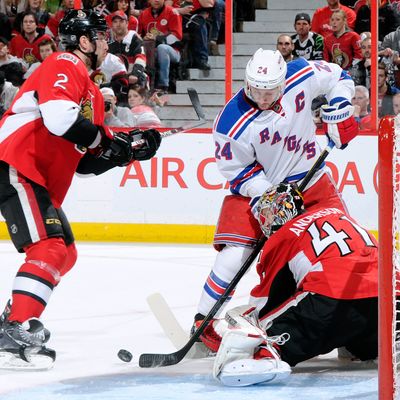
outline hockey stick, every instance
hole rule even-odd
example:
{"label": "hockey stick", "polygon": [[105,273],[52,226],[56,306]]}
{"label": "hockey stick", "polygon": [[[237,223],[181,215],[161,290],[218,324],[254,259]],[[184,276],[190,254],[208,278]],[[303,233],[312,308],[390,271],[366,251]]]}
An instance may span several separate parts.
{"label": "hockey stick", "polygon": [[[250,267],[262,249],[266,241],[266,237],[262,236],[257,243],[253,251],[246,260],[236,275],[227,287],[222,295],[205,318],[202,323],[182,348],[173,353],[167,354],[145,353],[140,355],[139,362],[139,367],[146,368],[157,367],[174,365],[180,362],[190,350],[194,343],[196,343],[208,324],[224,303],[238,283]],[[320,168],[334,146],[334,143],[330,140],[328,144],[304,178],[299,186],[299,190],[303,191],[314,175]]]}
{"label": "hockey stick", "polygon": [[[160,293],[153,293],[146,298],[147,302],[154,316],[157,320],[166,335],[177,350],[186,344],[190,337],[188,333],[184,330],[177,320],[171,309],[164,298]],[[208,356],[210,352],[202,342],[195,343],[186,356],[186,358],[196,359],[199,358],[204,358]]]}
{"label": "hockey stick", "polygon": [[[201,105],[197,91],[193,88],[186,88],[192,105],[196,113],[198,120],[170,130],[166,131],[160,133],[162,139],[173,135],[179,133],[204,125],[206,123],[206,119],[204,111]],[[142,139],[132,142],[132,147],[135,147],[145,143],[145,139]]]}

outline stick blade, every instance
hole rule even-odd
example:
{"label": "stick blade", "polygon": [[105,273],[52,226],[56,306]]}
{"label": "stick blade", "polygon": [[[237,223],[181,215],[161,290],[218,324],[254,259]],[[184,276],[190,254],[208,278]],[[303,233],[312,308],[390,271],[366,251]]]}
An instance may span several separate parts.
{"label": "stick blade", "polygon": [[206,119],[204,111],[201,105],[197,91],[193,88],[187,88],[187,90],[190,100],[197,115],[200,120],[204,120]]}
{"label": "stick blade", "polygon": [[145,353],[140,355],[139,360],[139,366],[142,368],[149,368],[169,366],[178,364],[183,358],[185,354],[181,358],[179,351],[174,353],[168,354],[163,354]]}

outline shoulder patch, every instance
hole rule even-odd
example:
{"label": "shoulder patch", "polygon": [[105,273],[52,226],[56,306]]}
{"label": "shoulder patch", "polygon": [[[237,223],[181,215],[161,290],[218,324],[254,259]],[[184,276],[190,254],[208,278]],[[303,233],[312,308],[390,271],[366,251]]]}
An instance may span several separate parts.
{"label": "shoulder patch", "polygon": [[70,53],[62,53],[58,55],[56,59],[59,60],[66,60],[71,62],[76,65],[78,64],[78,58],[74,55]]}

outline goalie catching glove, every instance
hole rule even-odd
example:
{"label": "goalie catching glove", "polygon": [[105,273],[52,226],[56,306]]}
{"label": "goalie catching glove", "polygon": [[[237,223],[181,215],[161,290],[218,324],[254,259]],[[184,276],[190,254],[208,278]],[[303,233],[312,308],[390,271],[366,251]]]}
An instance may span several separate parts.
{"label": "goalie catching glove", "polygon": [[357,122],[353,116],[354,108],[348,100],[344,98],[335,98],[330,101],[329,105],[325,105],[321,106],[321,117],[324,129],[327,135],[334,143],[337,148],[342,149],[346,148],[348,144],[358,133],[358,126]]}

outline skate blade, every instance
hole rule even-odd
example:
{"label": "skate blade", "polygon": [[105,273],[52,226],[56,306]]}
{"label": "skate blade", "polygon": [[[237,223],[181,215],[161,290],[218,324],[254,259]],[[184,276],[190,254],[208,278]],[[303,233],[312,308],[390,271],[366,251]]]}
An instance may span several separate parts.
{"label": "skate blade", "polygon": [[5,351],[0,351],[0,370],[8,370],[35,371],[48,370],[52,368],[54,364],[54,359],[48,355],[38,354],[31,354],[26,358],[30,361],[25,361],[18,356],[12,353]]}

